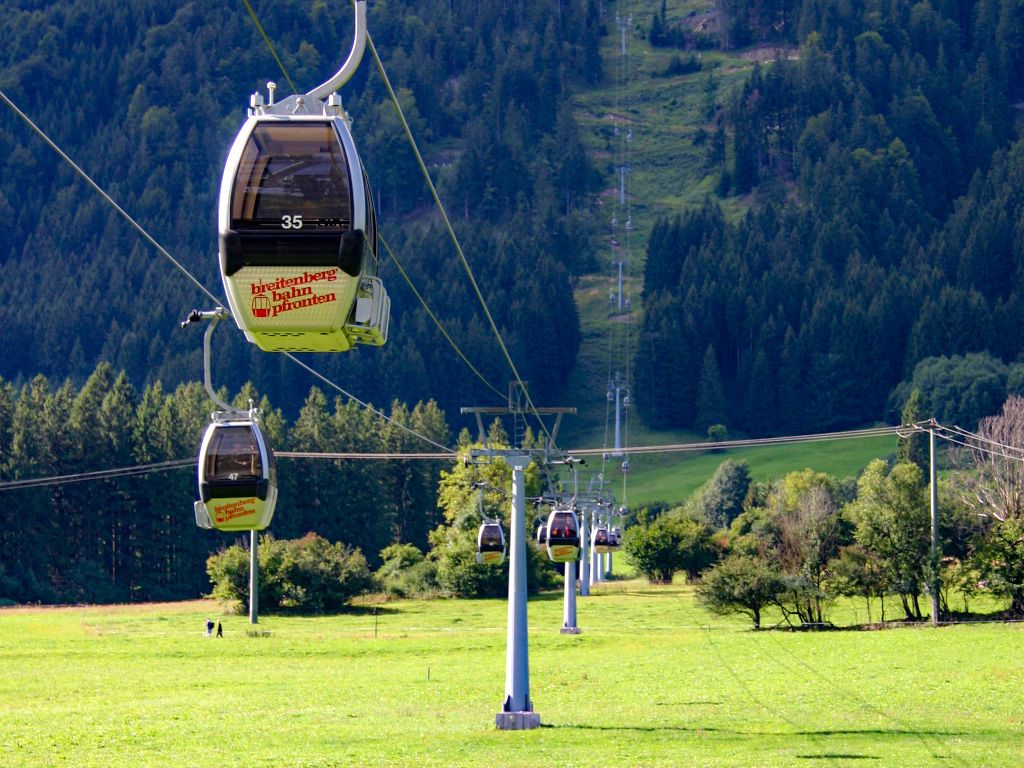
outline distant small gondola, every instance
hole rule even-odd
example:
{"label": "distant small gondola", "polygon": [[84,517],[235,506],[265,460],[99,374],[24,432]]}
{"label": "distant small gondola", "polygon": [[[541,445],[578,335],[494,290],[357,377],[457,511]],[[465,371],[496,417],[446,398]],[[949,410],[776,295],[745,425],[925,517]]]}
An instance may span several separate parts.
{"label": "distant small gondola", "polygon": [[609,546],[611,551],[618,550],[621,546],[622,541],[621,532],[618,527],[609,528]]}
{"label": "distant small gondola", "polygon": [[546,545],[547,541],[547,524],[542,524],[538,526],[536,533],[536,540],[538,544],[542,546]]}
{"label": "distant small gondola", "polygon": [[608,553],[611,549],[609,539],[609,532],[607,527],[602,525],[595,528],[592,534],[591,540],[591,544],[594,551],[599,554],[603,554]]}
{"label": "distant small gondola", "polygon": [[550,559],[554,562],[569,562],[577,559],[580,551],[580,540],[578,519],[572,509],[554,509],[549,516],[547,526],[547,552]]}
{"label": "distant small gondola", "polygon": [[196,523],[199,527],[231,532],[264,529],[270,525],[278,496],[275,455],[268,447],[256,421],[242,417],[224,421],[216,421],[210,424],[204,435],[200,450],[198,469],[199,500],[195,502]]}
{"label": "distant small gondola", "polygon": [[495,520],[485,520],[481,525],[478,532],[477,549],[477,562],[486,565],[500,565],[505,561],[506,545],[503,529],[499,521]]}

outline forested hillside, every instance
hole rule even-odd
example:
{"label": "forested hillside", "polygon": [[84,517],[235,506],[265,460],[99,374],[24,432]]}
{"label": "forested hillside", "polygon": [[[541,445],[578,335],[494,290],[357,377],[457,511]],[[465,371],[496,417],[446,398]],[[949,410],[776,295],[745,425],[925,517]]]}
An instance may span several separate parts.
{"label": "forested hillside", "polygon": [[[595,179],[565,101],[573,88],[601,75],[596,4],[566,4],[553,14],[545,3],[409,2],[370,3],[369,28],[441,189],[496,320],[538,399],[554,398],[573,364],[579,337],[570,278],[588,265],[587,208]],[[221,294],[216,275],[215,202],[225,153],[244,117],[249,93],[273,79],[279,83],[278,98],[291,92],[242,4],[14,0],[0,19],[0,87],[205,284]],[[98,361],[107,361],[142,385],[161,381],[168,389],[201,376],[199,343],[176,325],[193,306],[207,302],[4,106],[0,114],[0,322],[3,346],[0,376],[20,382],[36,375],[84,381]],[[510,375],[437,217],[370,54],[343,95],[378,203],[382,233],[470,359],[501,388]],[[364,398],[384,403],[436,397],[445,410],[492,399],[447,346],[385,256],[383,274],[393,298],[391,340],[387,347],[316,358],[318,368]],[[349,50],[351,6],[290,0],[258,9],[296,88],[310,89],[334,72]],[[296,414],[311,380],[296,367],[245,342],[240,334],[218,334],[215,379],[233,388],[250,379],[289,415]]]}
{"label": "forested hillside", "polygon": [[[707,161],[722,196],[741,196],[751,204],[748,215],[730,221],[716,203],[656,223],[648,244],[644,278],[645,316],[636,359],[636,405],[648,424],[665,427],[705,426],[718,421],[756,433],[794,432],[843,427],[883,418],[888,395],[924,358],[986,351],[1010,364],[1024,351],[1024,235],[1024,144],[1016,143],[1024,78],[1024,9],[1017,2],[853,3],[806,0],[760,4],[724,3],[719,40],[727,44],[766,43],[794,52],[755,71],[707,127]],[[672,33],[672,20],[654,24],[659,44],[699,45],[692,35]]]}

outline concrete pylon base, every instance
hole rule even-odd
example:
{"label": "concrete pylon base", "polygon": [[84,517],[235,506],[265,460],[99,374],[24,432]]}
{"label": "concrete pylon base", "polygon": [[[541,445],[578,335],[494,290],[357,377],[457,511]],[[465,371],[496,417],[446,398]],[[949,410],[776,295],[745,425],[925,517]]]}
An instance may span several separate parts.
{"label": "concrete pylon base", "polygon": [[538,713],[532,712],[501,712],[496,714],[496,728],[502,730],[528,730],[540,727],[540,717]]}
{"label": "concrete pylon base", "polygon": [[561,634],[577,635],[581,633],[581,629],[578,627],[563,627],[559,630]]}

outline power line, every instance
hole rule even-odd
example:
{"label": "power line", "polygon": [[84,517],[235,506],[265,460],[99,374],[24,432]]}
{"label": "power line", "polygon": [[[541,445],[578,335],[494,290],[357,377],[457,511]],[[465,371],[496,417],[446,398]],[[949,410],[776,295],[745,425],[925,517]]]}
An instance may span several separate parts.
{"label": "power line", "polygon": [[968,443],[937,430],[935,436],[946,441],[966,448],[969,450],[992,456],[997,456],[1011,461],[1015,461],[1019,462],[1024,461],[1024,456],[1019,452],[1023,449],[997,444],[1006,450],[1017,451],[1017,455],[1010,455],[1004,451],[994,450],[980,445]]}
{"label": "power line", "polygon": [[1024,453],[1024,447],[1016,446],[1011,446],[969,431],[957,426],[945,426],[935,422],[936,427],[940,429],[950,431],[966,439],[979,442],[982,442],[1008,450]]}
{"label": "power line", "polygon": [[[223,306],[224,301],[213,294],[160,244],[119,205],[44,132],[0,90],[0,98],[49,146],[64,160],[98,193],[120,214],[162,255],[166,258],[204,294],[214,303]],[[393,420],[382,412],[370,406],[286,351],[284,356],[345,396],[401,429],[443,450],[453,451],[425,436]]]}

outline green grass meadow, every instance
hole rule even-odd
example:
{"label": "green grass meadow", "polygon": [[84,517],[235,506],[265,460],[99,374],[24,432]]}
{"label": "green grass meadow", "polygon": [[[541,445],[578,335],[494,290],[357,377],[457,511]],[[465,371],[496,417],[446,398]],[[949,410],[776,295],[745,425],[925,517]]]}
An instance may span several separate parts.
{"label": "green grass meadow", "polygon": [[[719,453],[644,455],[630,457],[630,471],[628,479],[628,501],[633,507],[655,501],[682,502],[710,478],[720,463],[728,459],[747,462],[754,480],[765,481],[808,468],[827,473],[839,479],[855,477],[873,458],[884,458],[897,447],[894,436],[822,441],[818,443],[804,443],[732,449]],[[617,493],[621,490],[622,477],[619,460],[609,464],[607,475]]]}
{"label": "green grass meadow", "polygon": [[580,636],[561,636],[561,595],[552,593],[530,601],[531,697],[544,727],[530,732],[497,732],[493,722],[504,695],[505,601],[405,601],[381,605],[376,636],[371,608],[340,616],[308,618],[263,617],[259,627],[270,636],[250,637],[245,617],[224,616],[225,638],[206,639],[201,625],[218,610],[209,603],[0,611],[0,766],[765,766],[1020,766],[1024,757],[1024,624],[996,624],[814,633],[752,632],[745,621],[710,617],[696,605],[690,588],[630,581],[606,583],[579,603]]}

